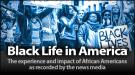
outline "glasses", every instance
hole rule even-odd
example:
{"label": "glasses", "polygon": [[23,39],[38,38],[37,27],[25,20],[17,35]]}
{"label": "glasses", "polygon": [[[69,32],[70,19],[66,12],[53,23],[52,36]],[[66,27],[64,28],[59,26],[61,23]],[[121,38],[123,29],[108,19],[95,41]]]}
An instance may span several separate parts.
{"label": "glasses", "polygon": [[104,14],[104,16],[110,16],[110,14]]}

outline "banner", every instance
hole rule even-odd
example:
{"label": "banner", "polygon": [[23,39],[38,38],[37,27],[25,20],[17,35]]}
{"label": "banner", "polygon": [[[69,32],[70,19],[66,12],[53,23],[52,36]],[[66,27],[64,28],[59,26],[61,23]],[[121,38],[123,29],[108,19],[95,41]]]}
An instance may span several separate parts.
{"label": "banner", "polygon": [[23,3],[24,5],[37,6],[45,7],[56,8],[62,8],[63,3],[64,4],[69,5],[73,5],[73,2],[71,1],[24,1]]}

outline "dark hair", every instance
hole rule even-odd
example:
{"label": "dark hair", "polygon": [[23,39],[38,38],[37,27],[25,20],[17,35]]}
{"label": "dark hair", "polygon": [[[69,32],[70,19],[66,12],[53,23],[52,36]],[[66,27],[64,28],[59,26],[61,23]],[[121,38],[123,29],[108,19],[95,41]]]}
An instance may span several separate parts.
{"label": "dark hair", "polygon": [[[114,5],[113,4],[112,10],[112,14],[116,14],[120,15],[120,7],[116,4]],[[116,6],[117,6],[119,10],[118,13],[114,13],[113,8],[114,10],[114,6]]]}
{"label": "dark hair", "polygon": [[6,6],[8,4],[10,0],[2,0],[1,3],[3,2]]}
{"label": "dark hair", "polygon": [[74,10],[77,12],[77,10],[73,5],[63,5],[63,9],[62,7],[63,11],[63,14],[66,15],[70,14],[69,13],[69,6],[71,6],[73,9]]}
{"label": "dark hair", "polygon": [[109,12],[110,12],[110,16],[111,14],[111,10],[104,10],[102,13],[102,18],[104,15],[104,13]]}
{"label": "dark hair", "polygon": [[89,12],[85,14],[83,20],[85,22],[88,20],[91,14],[96,14],[97,16],[97,20],[100,24],[101,20],[101,15],[97,12]]}
{"label": "dark hair", "polygon": [[73,5],[62,5],[62,9],[59,10],[57,15],[59,19],[61,16],[67,16],[69,13],[69,6],[71,6],[73,9],[74,10],[77,12],[77,10]]}
{"label": "dark hair", "polygon": [[115,7],[113,6],[117,6],[119,10],[120,8],[116,3],[115,5],[113,5],[112,9]]}

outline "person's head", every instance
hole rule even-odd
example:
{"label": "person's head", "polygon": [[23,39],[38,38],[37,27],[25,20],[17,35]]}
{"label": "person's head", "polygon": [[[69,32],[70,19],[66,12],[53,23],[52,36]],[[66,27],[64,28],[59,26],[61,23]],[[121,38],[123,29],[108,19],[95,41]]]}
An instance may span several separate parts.
{"label": "person's head", "polygon": [[103,19],[111,19],[111,11],[110,10],[106,10],[102,13]]}
{"label": "person's head", "polygon": [[34,16],[42,12],[44,8],[45,7],[35,6],[30,6],[30,14],[32,14]]}
{"label": "person's head", "polygon": [[7,37],[7,33],[6,32],[2,32],[1,30],[1,37],[0,38],[2,39],[6,39]]}
{"label": "person's head", "polygon": [[77,19],[79,23],[83,23],[84,11],[85,10],[78,10],[77,13]]}
{"label": "person's head", "polygon": [[4,15],[5,19],[4,21],[7,27],[7,29],[11,29],[13,26],[16,20],[15,14],[13,12],[9,11],[7,11],[5,17]]}
{"label": "person's head", "polygon": [[131,17],[135,18],[134,15],[135,17],[135,9],[133,8],[131,8],[129,14]]}
{"label": "person's head", "polygon": [[70,5],[63,5],[63,10],[62,14],[69,15],[73,15],[74,12],[76,12],[76,8],[74,6]]}
{"label": "person's head", "polygon": [[6,30],[7,28],[7,26],[4,22],[1,26],[2,31],[3,30]]}
{"label": "person's head", "polygon": [[95,22],[93,23],[97,22],[97,14],[95,13],[90,13],[89,18],[90,22]]}
{"label": "person's head", "polygon": [[84,10],[78,10],[77,14],[77,18],[82,19],[84,16]]}
{"label": "person's head", "polygon": [[69,14],[73,14],[74,10],[72,6],[69,6]]}
{"label": "person's head", "polygon": [[76,10],[74,6],[70,5],[69,7],[68,5],[68,14],[72,14],[70,15],[75,14],[73,13],[77,11]]}
{"label": "person's head", "polygon": [[125,2],[129,5],[133,3],[135,1],[129,0],[128,2],[128,0]]}
{"label": "person's head", "polygon": [[33,15],[37,15],[38,11],[37,13],[38,9],[38,7],[36,6],[30,6],[30,10],[32,15],[35,16]]}
{"label": "person's head", "polygon": [[117,5],[113,5],[112,9],[112,13],[114,13],[119,14],[120,10],[119,6],[116,4]]}
{"label": "person's head", "polygon": [[7,11],[6,14],[6,18],[11,20],[15,20],[15,18],[16,18],[14,13],[10,11]]}

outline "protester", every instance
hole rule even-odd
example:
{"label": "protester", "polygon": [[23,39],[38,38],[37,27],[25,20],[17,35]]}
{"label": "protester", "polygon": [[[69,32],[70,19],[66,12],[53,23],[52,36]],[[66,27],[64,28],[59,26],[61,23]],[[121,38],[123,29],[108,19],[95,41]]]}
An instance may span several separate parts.
{"label": "protester", "polygon": [[96,48],[97,47],[98,49],[98,45],[96,32],[100,29],[101,29],[102,26],[100,25],[98,19],[99,19],[99,15],[98,17],[97,13],[93,13],[95,12],[91,13],[90,12],[89,18],[87,22],[80,26],[78,34],[78,38],[79,42],[82,46],[85,46],[89,48]]}
{"label": "protester", "polygon": [[62,31],[61,32],[59,45],[58,46],[62,48],[66,47],[64,46],[69,46],[69,48],[75,48],[76,42],[76,34],[75,27],[75,23],[77,12],[76,12],[74,7],[72,6],[67,6],[65,7],[69,9],[65,10],[64,16],[63,14],[60,18],[60,23],[63,27]]}
{"label": "protester", "polygon": [[113,26],[111,22],[112,21],[111,17],[112,15],[110,10],[104,10],[102,14],[102,22],[103,28],[112,28]]}

